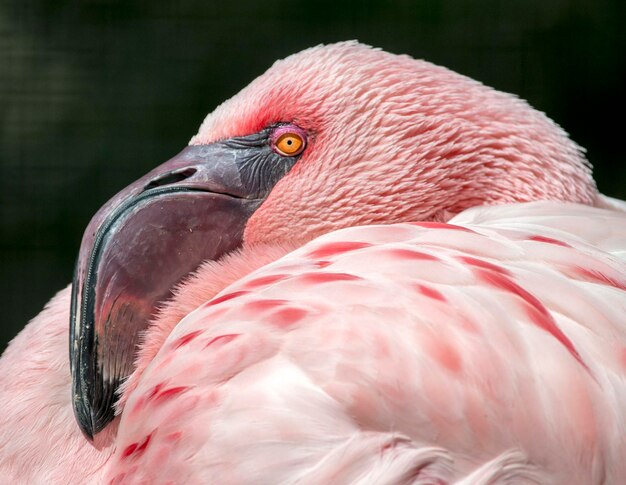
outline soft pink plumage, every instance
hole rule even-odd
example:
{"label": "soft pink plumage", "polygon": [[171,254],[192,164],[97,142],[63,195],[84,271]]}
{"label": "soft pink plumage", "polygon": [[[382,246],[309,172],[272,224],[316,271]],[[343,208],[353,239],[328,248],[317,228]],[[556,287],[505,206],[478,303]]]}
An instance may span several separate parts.
{"label": "soft pink plumage", "polygon": [[[169,337],[125,403],[109,478],[115,483],[178,480],[182,482],[316,483],[364,481],[371,483],[390,482],[449,483],[467,476],[482,464],[508,457],[520,468],[510,472],[519,484],[526,475],[537,477],[537,483],[618,483],[626,476],[624,426],[626,419],[626,326],[626,264],[614,246],[624,248],[625,215],[576,205],[536,203],[468,211],[443,226],[426,223],[350,228],[324,236],[235,283],[183,319]],[[496,465],[487,475],[502,473]]]}
{"label": "soft pink plumage", "polygon": [[[307,50],[279,63],[208,117],[192,144],[253,132],[274,121],[293,120],[316,135],[302,158],[275,188],[247,225],[245,248],[216,263],[207,263],[179,289],[147,333],[135,371],[125,386],[120,405],[121,419],[98,438],[99,451],[86,442],[73,422],[67,354],[68,291],[62,292],[13,342],[0,361],[0,476],[6,482],[184,483],[621,483],[626,477],[626,218],[622,204],[598,195],[581,152],[555,124],[523,102],[437,66],[348,43]],[[391,226],[353,227],[314,238],[343,227],[406,222]],[[474,205],[517,204],[466,210]],[[523,202],[546,199],[562,202]]]}

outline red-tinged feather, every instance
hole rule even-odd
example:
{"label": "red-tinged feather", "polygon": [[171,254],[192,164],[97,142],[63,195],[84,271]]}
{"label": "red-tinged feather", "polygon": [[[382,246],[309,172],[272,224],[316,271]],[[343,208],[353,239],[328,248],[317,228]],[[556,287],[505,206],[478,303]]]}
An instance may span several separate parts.
{"label": "red-tinged feather", "polygon": [[510,272],[505,269],[505,268],[471,256],[459,256],[458,260],[473,267],[480,268],[506,276],[511,276]]}
{"label": "red-tinged feather", "polygon": [[225,294],[213,299],[205,304],[205,306],[214,306],[219,304],[239,297],[249,293],[249,291],[236,291],[236,292]]}
{"label": "red-tinged feather", "polygon": [[496,288],[512,293],[527,303],[527,310],[532,322],[555,337],[567,349],[570,354],[586,368],[587,366],[570,340],[556,324],[554,320],[546,309],[536,297],[515,283],[510,279],[496,272],[479,269],[476,272],[478,277],[486,283]]}
{"label": "red-tinged feather", "polygon": [[302,284],[313,285],[336,282],[347,281],[352,281],[359,280],[361,277],[354,275],[345,273],[323,272],[314,272],[302,274],[298,279]]}
{"label": "red-tinged feather", "polygon": [[528,238],[528,240],[533,241],[540,242],[557,245],[565,247],[571,247],[570,245],[562,241],[560,241],[556,239],[545,236],[537,235],[533,235]]}
{"label": "red-tinged feather", "polygon": [[160,392],[155,396],[153,400],[154,404],[160,404],[178,395],[187,391],[190,388],[186,386],[176,386],[178,387],[173,387],[165,389]]}
{"label": "red-tinged feather", "polygon": [[308,256],[314,259],[323,258],[328,258],[352,251],[368,247],[371,245],[364,242],[350,242],[331,242],[317,248],[311,252]]}
{"label": "red-tinged feather", "polygon": [[179,338],[171,344],[175,349],[177,349],[186,345],[192,341],[197,337],[203,333],[203,331],[201,330],[197,330],[189,333]]}
{"label": "red-tinged feather", "polygon": [[600,270],[576,266],[573,271],[587,281],[599,284],[610,286],[619,290],[626,291],[626,278],[620,279],[612,277],[604,273]]}
{"label": "red-tinged feather", "polygon": [[225,345],[232,341],[242,334],[227,334],[225,335],[221,335],[213,338],[208,341],[204,347],[204,349],[211,347],[215,348],[220,346]]}
{"label": "red-tinged feather", "polygon": [[394,248],[387,251],[387,252],[391,257],[408,260],[426,260],[435,261],[439,259],[436,256],[423,252],[412,249],[400,248]]}
{"label": "red-tinged feather", "polygon": [[289,277],[285,274],[276,274],[278,275],[273,275],[256,278],[249,281],[246,286],[246,290],[253,290],[257,288],[266,286],[276,282],[281,281]]}
{"label": "red-tinged feather", "polygon": [[429,286],[422,284],[418,284],[414,286],[418,292],[423,295],[433,299],[438,300],[442,302],[446,302],[447,301],[445,297],[442,293],[435,289]]}
{"label": "red-tinged feather", "polygon": [[468,232],[473,232],[471,229],[464,227],[451,224],[431,221],[425,222],[418,222],[410,223],[416,226],[428,229],[444,229],[461,231]]}

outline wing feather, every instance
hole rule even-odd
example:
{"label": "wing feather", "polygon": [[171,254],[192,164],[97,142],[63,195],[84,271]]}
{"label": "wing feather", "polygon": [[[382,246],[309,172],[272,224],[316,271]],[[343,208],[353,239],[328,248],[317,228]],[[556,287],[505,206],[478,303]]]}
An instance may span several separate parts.
{"label": "wing feather", "polygon": [[351,228],[325,235],[234,283],[180,322],[140,379],[125,405],[119,430],[117,450],[108,477],[126,483],[180,481],[247,483],[308,483],[316,477],[327,483],[381,483],[382,476],[396,477],[384,483],[520,483],[511,477],[544,483],[618,483],[626,477],[626,404],[626,260],[626,218],[614,211],[546,202],[469,210],[446,224],[407,224]]}

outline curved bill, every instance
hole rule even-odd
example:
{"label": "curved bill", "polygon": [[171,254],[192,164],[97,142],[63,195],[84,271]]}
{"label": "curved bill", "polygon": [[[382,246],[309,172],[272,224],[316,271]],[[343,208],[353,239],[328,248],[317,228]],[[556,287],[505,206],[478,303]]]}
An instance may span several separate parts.
{"label": "curved bill", "polygon": [[70,356],[73,380],[73,402],[75,414],[82,431],[90,440],[112,420],[117,388],[132,371],[138,341],[159,304],[171,296],[171,289],[205,260],[216,260],[241,245],[243,232],[248,218],[261,203],[265,194],[254,193],[242,182],[239,163],[247,150],[235,150],[225,142],[211,145],[191,146],[115,196],[92,219],[83,238],[74,276],[70,327]]}

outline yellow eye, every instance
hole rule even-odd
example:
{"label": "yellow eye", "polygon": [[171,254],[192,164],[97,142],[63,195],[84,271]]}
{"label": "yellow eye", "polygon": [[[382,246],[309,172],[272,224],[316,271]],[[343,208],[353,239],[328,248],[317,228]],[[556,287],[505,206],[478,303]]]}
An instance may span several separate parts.
{"label": "yellow eye", "polygon": [[292,132],[286,132],[278,137],[275,142],[275,147],[278,152],[282,155],[287,156],[295,156],[299,154],[303,151],[305,147],[305,143],[304,139],[300,134]]}

